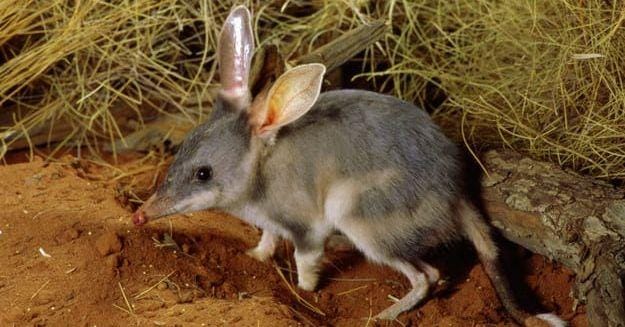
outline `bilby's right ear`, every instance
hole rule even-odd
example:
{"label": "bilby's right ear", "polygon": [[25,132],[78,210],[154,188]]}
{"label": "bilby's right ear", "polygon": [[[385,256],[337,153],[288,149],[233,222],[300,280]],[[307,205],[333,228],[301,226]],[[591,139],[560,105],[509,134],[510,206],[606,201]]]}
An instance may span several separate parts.
{"label": "bilby's right ear", "polygon": [[286,72],[278,78],[271,88],[260,93],[256,98],[250,108],[249,115],[249,121],[254,135],[267,139],[273,137],[280,128],[297,120],[311,109],[319,97],[324,74],[326,70],[325,66],[317,63],[301,65]]}
{"label": "bilby's right ear", "polygon": [[245,6],[238,6],[231,11],[222,28],[219,40],[218,49],[218,60],[221,84],[220,96],[225,100],[236,110],[244,110],[250,103],[250,94],[248,82],[251,63],[254,47],[254,39],[251,24],[250,12]]}

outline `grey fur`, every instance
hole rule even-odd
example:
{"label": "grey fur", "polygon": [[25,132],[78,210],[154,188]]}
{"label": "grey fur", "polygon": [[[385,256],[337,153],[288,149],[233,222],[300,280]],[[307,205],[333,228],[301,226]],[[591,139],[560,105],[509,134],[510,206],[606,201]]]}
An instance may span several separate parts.
{"label": "grey fur", "polygon": [[[274,211],[282,211],[280,215],[307,220],[302,214],[318,216],[323,216],[323,184],[328,182],[317,177],[332,171],[331,179],[359,179],[367,174],[387,170],[395,171],[396,175],[388,185],[365,188],[359,195],[352,214],[364,220],[375,230],[384,230],[389,216],[401,216],[413,221],[413,228],[394,235],[394,239],[374,238],[386,255],[407,256],[406,249],[416,255],[426,248],[450,241],[458,236],[458,225],[453,214],[453,205],[462,195],[462,170],[459,149],[445,137],[424,111],[396,98],[366,91],[343,90],[323,93],[313,108],[306,116],[279,132],[275,143],[261,164],[260,175],[263,180],[272,181],[266,188],[263,205]],[[431,216],[418,216],[425,194],[434,194],[437,202]],[[296,208],[282,206],[284,199],[298,192],[305,192],[307,199]],[[292,165],[290,171],[284,171],[284,163]]]}
{"label": "grey fur", "polygon": [[[427,249],[464,237],[456,208],[458,202],[466,198],[460,150],[438,128],[424,111],[396,98],[366,91],[344,90],[322,93],[314,106],[305,116],[280,130],[274,138],[268,140],[254,137],[246,123],[247,113],[229,109],[226,101],[218,99],[213,118],[196,128],[186,139],[169,170],[167,181],[157,192],[159,197],[170,198],[173,205],[205,190],[215,194],[211,201],[203,204],[202,208],[218,208],[234,214],[272,233],[293,241],[299,256],[321,257],[326,237],[335,230],[342,232],[371,260],[385,264],[418,260]],[[331,222],[324,217],[330,189],[340,181],[352,185],[353,203],[343,219],[346,224]],[[194,182],[193,177],[198,167],[213,166],[214,179],[207,183]],[[364,234],[344,227],[354,226]],[[313,261],[307,269],[316,270]]]}

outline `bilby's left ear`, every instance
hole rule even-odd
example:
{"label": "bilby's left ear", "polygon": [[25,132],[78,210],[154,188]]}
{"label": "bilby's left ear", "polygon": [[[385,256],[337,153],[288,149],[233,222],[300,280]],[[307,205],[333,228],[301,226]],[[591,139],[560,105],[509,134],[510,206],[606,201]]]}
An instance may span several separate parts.
{"label": "bilby's left ear", "polygon": [[293,122],[305,114],[314,104],[319,96],[322,82],[326,69],[324,65],[320,64],[307,64],[298,66],[288,71],[278,78],[269,90],[258,95],[250,109],[249,118],[254,134],[263,137],[275,134],[281,127]]}
{"label": "bilby's left ear", "polygon": [[254,50],[254,40],[251,22],[251,15],[248,9],[243,6],[238,6],[232,10],[224,23],[220,34],[218,46],[218,58],[220,75],[221,87],[219,95],[231,104],[233,109],[240,111],[246,110],[250,103],[249,78],[252,57]]}

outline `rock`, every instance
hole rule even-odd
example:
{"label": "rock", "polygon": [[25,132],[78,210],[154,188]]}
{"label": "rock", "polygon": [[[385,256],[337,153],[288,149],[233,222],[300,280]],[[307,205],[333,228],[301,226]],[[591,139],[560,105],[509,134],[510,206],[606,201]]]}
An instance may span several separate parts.
{"label": "rock", "polygon": [[54,294],[50,292],[46,291],[42,291],[36,296],[32,299],[32,303],[39,306],[42,305],[47,305],[53,302],[54,300]]}
{"label": "rock", "polygon": [[199,282],[200,286],[204,289],[209,289],[212,287],[218,286],[222,284],[224,280],[224,276],[220,273],[216,271],[212,270],[207,270],[203,272],[201,272],[203,273],[196,276],[196,277]]}
{"label": "rock", "polygon": [[96,249],[101,256],[105,256],[114,253],[120,252],[122,248],[122,244],[119,237],[116,233],[112,231],[106,232],[96,240],[95,245]]}
{"label": "rock", "polygon": [[182,312],[181,311],[176,309],[177,308],[173,308],[169,310],[166,313],[167,316],[172,317],[178,316],[182,314]]}
{"label": "rock", "polygon": [[24,310],[18,307],[14,307],[9,309],[4,318],[5,322],[14,324],[18,322],[24,318]]}
{"label": "rock", "polygon": [[333,294],[329,292],[321,292],[320,297],[319,295],[319,299],[322,303],[326,303],[333,299]]}
{"label": "rock", "polygon": [[69,301],[73,300],[75,297],[75,293],[74,291],[70,291],[70,292],[66,294],[65,299],[66,302]]}
{"label": "rock", "polygon": [[450,316],[446,316],[441,319],[439,323],[439,326],[444,327],[459,327],[466,326],[466,322],[456,317]]}
{"label": "rock", "polygon": [[190,292],[184,292],[180,294],[177,302],[181,304],[184,303],[189,303],[193,302],[194,298],[195,297],[193,292],[189,291]]}
{"label": "rock", "polygon": [[[156,316],[156,311],[162,308],[166,304],[159,302],[150,301],[146,301],[144,302],[139,302],[135,304],[133,304],[135,313],[139,314],[139,313],[146,317],[152,316]],[[152,315],[148,314],[149,312],[153,312]]]}
{"label": "rock", "polygon": [[41,318],[37,318],[36,320],[32,322],[32,326],[37,327],[44,327],[48,325],[47,323],[47,319],[42,317]]}
{"label": "rock", "polygon": [[106,258],[106,266],[112,270],[114,270],[119,267],[121,260],[121,256],[118,252],[107,257]]}
{"label": "rock", "polygon": [[67,243],[80,237],[80,232],[76,229],[72,227],[69,227],[71,228],[65,230],[57,235],[55,238],[56,243],[59,245]]}
{"label": "rock", "polygon": [[236,287],[230,283],[228,282],[224,282],[222,285],[222,289],[225,295],[230,298],[234,298],[238,296],[238,292]]}

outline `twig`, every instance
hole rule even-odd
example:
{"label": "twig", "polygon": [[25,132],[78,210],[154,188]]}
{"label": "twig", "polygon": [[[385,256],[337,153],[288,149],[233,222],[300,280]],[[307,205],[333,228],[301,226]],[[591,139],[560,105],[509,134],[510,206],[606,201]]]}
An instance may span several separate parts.
{"label": "twig", "polygon": [[47,281],[38,289],[37,290],[30,298],[30,300],[33,300],[43,289],[50,281],[49,279],[48,281]]}
{"label": "twig", "polygon": [[274,267],[278,273],[278,274],[286,285],[289,291],[295,296],[297,300],[307,308],[312,311],[322,316],[326,316],[326,315],[323,311],[318,308],[314,306],[298,294],[293,287],[288,281],[278,266],[274,262]]}
{"label": "twig", "polygon": [[347,32],[336,39],[322,46],[316,50],[296,60],[297,64],[320,63],[324,64],[328,71],[335,69],[380,39],[384,34],[386,30],[386,24],[382,21],[377,21],[370,24],[364,25]]}
{"label": "twig", "polygon": [[121,293],[125,302],[126,306],[127,305],[129,313],[134,314],[134,311],[128,299],[122,286],[120,282],[118,282],[118,285],[121,291]]}
{"label": "twig", "polygon": [[338,296],[346,295],[357,291],[368,287],[368,285],[365,285],[358,287],[345,291],[335,294]]}
{"label": "twig", "polygon": [[313,326],[314,327],[318,325],[316,324],[315,324],[302,313],[298,311],[291,307],[288,307],[296,316],[303,320],[303,322],[309,326]]}
{"label": "twig", "polygon": [[131,315],[133,314],[126,309],[115,304],[112,304],[112,306],[130,315]]}
{"label": "twig", "polygon": [[394,302],[395,302],[395,303],[400,301],[401,300],[396,297],[390,294],[389,295],[388,293],[387,298],[390,300]]}
{"label": "twig", "polygon": [[177,271],[173,271],[164,277],[156,283],[147,289],[134,296],[134,299],[137,300],[141,298],[146,294],[155,288],[161,283],[167,279],[175,273]]}
{"label": "twig", "polygon": [[352,278],[354,279],[346,278],[328,278],[328,280],[342,282],[374,282],[378,280],[374,278]]}

